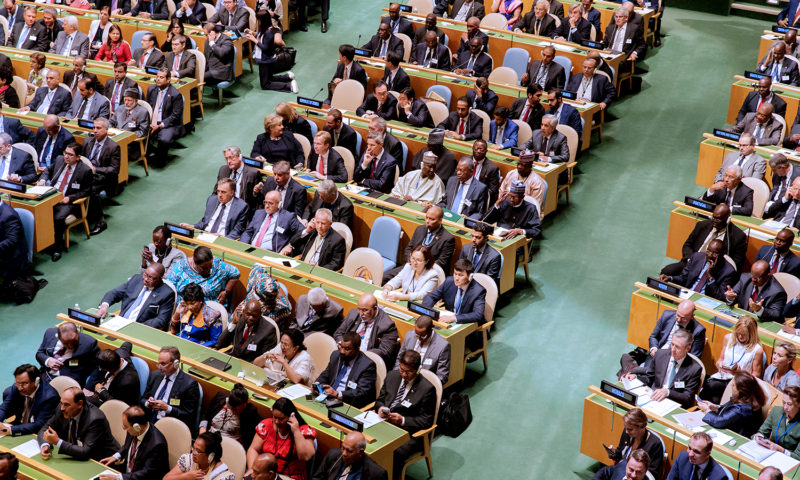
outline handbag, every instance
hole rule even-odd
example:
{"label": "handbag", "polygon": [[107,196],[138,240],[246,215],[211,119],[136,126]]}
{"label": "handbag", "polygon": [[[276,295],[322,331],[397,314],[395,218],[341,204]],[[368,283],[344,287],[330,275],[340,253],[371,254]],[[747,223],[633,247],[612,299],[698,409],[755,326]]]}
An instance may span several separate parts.
{"label": "handbag", "polygon": [[292,47],[277,47],[275,51],[275,57],[276,59],[273,65],[274,71],[276,73],[283,72],[291,69],[295,65],[297,50]]}
{"label": "handbag", "polygon": [[458,392],[452,392],[448,398],[442,401],[439,412],[438,427],[439,431],[444,434],[453,438],[457,437],[466,430],[472,421],[472,416],[469,399],[468,395]]}

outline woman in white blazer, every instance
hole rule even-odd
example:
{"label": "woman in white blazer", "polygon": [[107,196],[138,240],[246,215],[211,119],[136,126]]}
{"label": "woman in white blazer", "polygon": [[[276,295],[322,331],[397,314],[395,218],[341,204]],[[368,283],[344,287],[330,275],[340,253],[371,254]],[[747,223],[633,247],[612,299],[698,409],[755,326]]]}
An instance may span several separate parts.
{"label": "woman in white blazer", "polygon": [[[413,249],[408,261],[399,273],[384,286],[383,291],[384,298],[390,301],[409,300],[421,300],[436,288],[438,284],[438,275],[433,268],[434,258],[429,248],[423,245],[419,245]],[[393,291],[399,289],[399,292]]]}
{"label": "woman in white blazer", "polygon": [[104,6],[100,11],[99,20],[92,20],[88,34],[90,42],[90,51],[91,59],[95,57],[101,46],[107,42],[108,33],[112,23],[109,18],[109,11],[110,7]]}

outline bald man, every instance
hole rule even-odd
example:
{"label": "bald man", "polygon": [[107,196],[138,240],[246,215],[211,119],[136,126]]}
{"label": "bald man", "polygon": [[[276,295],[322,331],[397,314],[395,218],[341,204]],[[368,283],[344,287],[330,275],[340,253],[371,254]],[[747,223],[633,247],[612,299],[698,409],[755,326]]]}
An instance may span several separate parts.
{"label": "bald man", "polygon": [[338,343],[346,332],[356,332],[361,338],[360,350],[365,351],[371,351],[381,356],[387,366],[393,366],[397,349],[398,331],[394,322],[384,310],[378,308],[377,299],[370,293],[361,296],[358,301],[356,309],[351,310],[334,333],[333,337]]}
{"label": "bald man", "polygon": [[318,467],[311,480],[336,480],[353,478],[348,473],[360,472],[360,480],[388,480],[388,475],[386,471],[365,454],[366,440],[362,433],[353,431],[348,434],[342,442],[341,448],[330,449]]}
{"label": "bald man", "polygon": [[735,126],[730,129],[733,133],[741,134],[744,133],[751,133],[754,137],[756,141],[756,145],[778,145],[783,128],[783,124],[773,116],[774,106],[769,103],[763,103],[755,112],[747,113]]}
{"label": "bald man", "polygon": [[[675,283],[696,292],[724,301],[724,294],[728,285],[735,285],[738,275],[734,267],[724,259],[723,244],[720,240],[715,239],[710,242],[705,252],[698,251],[691,256],[680,274],[675,276],[661,275],[660,280]],[[770,248],[766,246],[762,248]]]}
{"label": "bald man", "polygon": [[128,281],[106,293],[103,298],[98,309],[98,316],[106,317],[110,305],[121,302],[120,315],[128,319],[165,331],[174,307],[175,297],[174,291],[167,285],[163,283],[164,267],[159,263],[151,263],[142,273],[131,276]]}
{"label": "bald man", "polygon": [[263,453],[257,457],[256,461],[252,464],[252,480],[274,480],[278,478],[277,469],[277,461],[273,454],[267,453]]}
{"label": "bald man", "polygon": [[763,260],[759,260],[752,265],[750,273],[743,274],[734,288],[728,287],[725,295],[728,305],[734,305],[753,314],[760,322],[769,321],[783,323],[784,317],[784,308],[787,302],[787,296],[785,291],[778,281],[774,279],[770,271],[770,264]]}
{"label": "bald man", "polygon": [[800,76],[797,63],[792,59],[787,57],[787,46],[785,42],[780,41],[775,43],[766,56],[757,66],[757,70],[762,73],[769,75],[772,79],[773,83],[781,83],[796,86],[800,85]]}
{"label": "bald man", "polygon": [[217,342],[215,348],[219,349],[233,345],[230,355],[251,363],[259,356],[273,348],[278,342],[277,333],[271,323],[262,316],[262,303],[257,299],[247,301],[242,313],[236,321],[236,316],[232,316],[232,321],[228,323],[227,329],[224,329]]}

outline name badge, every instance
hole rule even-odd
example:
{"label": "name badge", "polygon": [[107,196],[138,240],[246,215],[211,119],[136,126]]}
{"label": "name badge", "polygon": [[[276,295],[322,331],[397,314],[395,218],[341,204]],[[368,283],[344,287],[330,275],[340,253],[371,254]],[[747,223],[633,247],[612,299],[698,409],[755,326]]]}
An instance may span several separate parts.
{"label": "name badge", "polygon": [[347,383],[347,387],[351,389],[353,389],[357,388],[357,383],[352,381],[348,381]]}
{"label": "name badge", "polygon": [[411,402],[407,400],[403,400],[405,401],[401,402],[401,406],[407,408],[411,407]]}
{"label": "name badge", "polygon": [[423,361],[423,365],[426,365],[431,366],[432,364],[432,358],[428,358]]}
{"label": "name badge", "polygon": [[631,40],[630,38],[625,41],[626,44],[631,44],[632,42],[632,38]]}
{"label": "name badge", "polygon": [[37,40],[37,36],[33,35],[29,35],[28,39],[33,41]]}
{"label": "name badge", "polygon": [[783,75],[782,77],[782,81],[789,81],[790,79],[791,78],[787,75]]}
{"label": "name badge", "polygon": [[676,381],[675,383],[674,381],[673,387],[677,389],[684,389],[685,387],[685,383],[682,381]]}
{"label": "name badge", "polygon": [[247,346],[247,350],[250,351],[256,351],[257,347],[257,345],[255,344],[251,344]]}
{"label": "name badge", "polygon": [[72,367],[76,367],[79,365],[79,361],[76,359],[70,359],[68,363],[68,366]]}
{"label": "name badge", "polygon": [[136,122],[132,121],[130,122],[128,122],[127,127],[130,128],[136,128]]}
{"label": "name badge", "polygon": [[170,398],[169,401],[169,405],[179,407],[180,405],[180,399],[178,398]]}
{"label": "name badge", "polygon": [[72,50],[71,51],[71,55],[75,56],[78,55],[78,50],[74,49]]}
{"label": "name badge", "polygon": [[286,230],[282,227],[278,226],[277,225],[275,229],[278,233],[283,234],[285,231]]}
{"label": "name badge", "polygon": [[80,184],[78,183],[72,183],[71,186],[71,188],[76,189],[80,189]]}
{"label": "name badge", "polygon": [[192,329],[191,326],[192,325],[186,325],[188,326],[184,327],[184,331],[188,333],[190,333]]}
{"label": "name badge", "polygon": [[471,201],[467,199],[466,199],[463,201],[464,205],[469,206],[471,206]]}

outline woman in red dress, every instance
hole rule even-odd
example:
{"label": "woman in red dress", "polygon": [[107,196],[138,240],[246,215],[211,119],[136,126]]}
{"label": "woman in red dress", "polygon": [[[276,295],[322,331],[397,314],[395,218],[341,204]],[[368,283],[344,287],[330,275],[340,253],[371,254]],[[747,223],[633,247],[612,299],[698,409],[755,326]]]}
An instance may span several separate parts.
{"label": "woman in red dress", "polygon": [[252,474],[252,465],[261,453],[272,453],[277,460],[278,472],[295,480],[304,480],[308,479],[306,464],[313,456],[315,452],[314,442],[316,435],[315,430],[305,423],[293,403],[285,398],[279,398],[272,407],[272,417],[264,420],[258,424],[254,438],[247,452],[247,471],[245,475]]}

